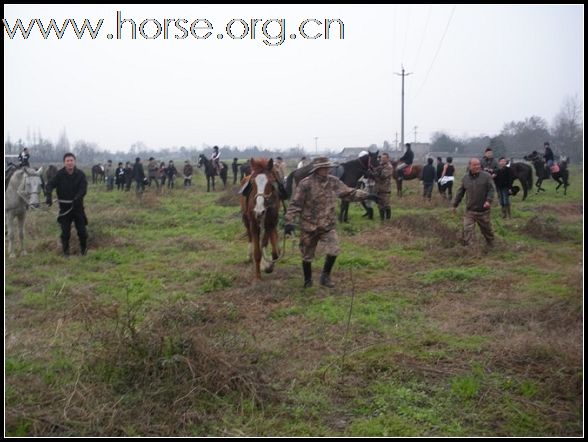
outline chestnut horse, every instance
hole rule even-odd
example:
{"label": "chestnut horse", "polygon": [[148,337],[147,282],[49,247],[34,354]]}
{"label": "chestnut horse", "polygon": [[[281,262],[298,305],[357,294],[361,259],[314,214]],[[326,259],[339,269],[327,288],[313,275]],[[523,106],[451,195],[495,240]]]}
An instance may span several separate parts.
{"label": "chestnut horse", "polygon": [[[278,227],[279,212],[281,200],[279,194],[277,176],[273,170],[273,159],[260,158],[256,159],[252,158],[250,162],[252,174],[242,181],[240,204],[243,222],[247,230],[249,246],[249,258],[253,254],[255,264],[254,277],[261,280],[261,262],[263,257],[263,268],[266,273],[271,273],[275,262],[279,257],[277,225]],[[268,261],[263,255],[263,250],[271,240],[272,250],[272,260]]]}
{"label": "chestnut horse", "polygon": [[402,181],[405,180],[411,180],[416,178],[420,178],[422,174],[423,166],[419,164],[413,164],[403,169],[403,179],[404,180],[399,180],[396,171],[396,169],[399,162],[392,160],[391,163],[393,167],[393,178],[396,182],[397,190],[397,194],[400,198],[402,195]]}

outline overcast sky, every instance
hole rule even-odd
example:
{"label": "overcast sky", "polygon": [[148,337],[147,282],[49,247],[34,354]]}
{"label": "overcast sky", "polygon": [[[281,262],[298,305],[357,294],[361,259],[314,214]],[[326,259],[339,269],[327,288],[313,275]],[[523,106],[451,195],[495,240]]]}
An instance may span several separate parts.
{"label": "overcast sky", "polygon": [[[318,150],[366,146],[400,139],[401,116],[401,67],[412,74],[405,78],[405,142],[414,140],[417,125],[417,141],[427,142],[436,130],[459,136],[498,135],[504,123],[537,115],[551,123],[566,97],[577,95],[584,102],[584,7],[580,5],[555,6],[463,5],[382,6],[322,5],[132,6],[128,5],[76,6],[4,5],[4,137],[16,141],[38,133],[55,143],[64,128],[71,144],[80,139],[98,144],[101,149],[127,151],[132,143],[141,141],[151,148],[211,145],[284,149],[298,145],[313,153]],[[13,38],[8,38],[6,23],[12,31],[18,18],[27,29],[32,20],[39,19],[46,28],[52,18],[60,28],[68,17],[81,27],[85,18],[95,27],[103,19],[97,38],[91,39],[88,31],[78,40],[70,23],[59,40],[54,31],[44,40],[36,23],[25,40],[19,30]],[[137,39],[132,39],[132,22],[122,24],[120,40],[117,36],[117,12],[136,23]],[[328,40],[325,36],[325,19],[339,19],[344,27],[344,39],[340,37],[340,22],[332,22]],[[255,26],[255,38],[251,38],[251,19],[261,19]],[[190,34],[190,25],[199,18],[193,30],[200,40]],[[233,19],[231,36],[225,28]]]}

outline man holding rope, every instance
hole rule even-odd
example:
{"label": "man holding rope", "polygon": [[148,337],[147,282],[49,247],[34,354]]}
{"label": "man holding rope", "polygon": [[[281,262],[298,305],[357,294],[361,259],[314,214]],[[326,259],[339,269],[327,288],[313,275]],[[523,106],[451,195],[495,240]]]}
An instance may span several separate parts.
{"label": "man holding rope", "polygon": [[366,199],[378,202],[379,198],[364,191],[348,187],[335,176],[329,175],[329,171],[332,165],[327,157],[320,157],[313,160],[312,165],[311,175],[301,180],[285,216],[285,235],[293,234],[295,229],[294,222],[300,216],[300,248],[302,255],[302,264],[304,276],[304,288],[312,287],[312,269],[311,265],[318,242],[323,242],[325,246],[326,258],[320,280],[321,285],[332,288],[336,285],[331,281],[330,274],[334,263],[340,251],[338,238],[335,230],[336,222],[336,215],[335,211],[337,199],[341,198],[351,201],[361,201]]}
{"label": "man holding rope", "polygon": [[71,229],[71,223],[74,222],[79,237],[81,254],[86,256],[87,250],[87,236],[86,226],[88,223],[84,210],[83,199],[87,191],[87,182],[86,177],[82,170],[76,168],[76,156],[72,153],[66,153],[63,158],[64,164],[64,168],[58,171],[57,175],[47,183],[46,192],[47,195],[46,200],[48,206],[52,206],[52,190],[55,189],[58,197],[60,212],[57,219],[60,224],[62,232],[61,239],[64,257],[69,257],[69,244]]}

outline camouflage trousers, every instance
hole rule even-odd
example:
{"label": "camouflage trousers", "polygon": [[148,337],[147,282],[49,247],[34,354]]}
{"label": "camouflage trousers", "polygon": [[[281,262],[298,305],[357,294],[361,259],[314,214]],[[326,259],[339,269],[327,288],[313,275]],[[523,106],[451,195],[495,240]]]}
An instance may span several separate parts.
{"label": "camouflage trousers", "polygon": [[335,230],[333,228],[332,230],[326,231],[319,230],[310,232],[305,231],[301,231],[299,245],[302,255],[303,261],[310,262],[314,259],[316,249],[319,242],[321,242],[327,255],[337,256],[340,252],[338,237]]}
{"label": "camouflage trousers", "polygon": [[463,222],[463,237],[464,245],[470,245],[474,236],[475,225],[478,224],[482,234],[489,245],[493,245],[494,237],[490,221],[490,210],[488,210],[481,212],[470,211],[466,210]]}
{"label": "camouflage trousers", "polygon": [[377,195],[379,199],[378,203],[378,207],[381,209],[391,208],[390,199],[391,192],[378,192]]}

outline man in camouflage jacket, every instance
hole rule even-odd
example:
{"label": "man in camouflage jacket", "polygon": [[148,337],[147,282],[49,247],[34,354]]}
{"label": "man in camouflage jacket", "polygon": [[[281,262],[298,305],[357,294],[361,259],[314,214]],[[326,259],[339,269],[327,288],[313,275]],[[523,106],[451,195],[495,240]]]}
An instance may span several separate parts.
{"label": "man in camouflage jacket", "polygon": [[325,245],[326,257],[320,280],[320,284],[331,288],[335,287],[330,278],[330,273],[337,256],[340,252],[338,237],[335,230],[336,222],[336,206],[337,198],[353,201],[359,201],[367,199],[377,201],[378,197],[361,190],[350,188],[337,178],[329,174],[329,170],[332,165],[326,157],[320,157],[313,160],[311,175],[301,181],[296,190],[285,217],[285,235],[291,234],[294,230],[294,219],[300,215],[300,248],[302,255],[305,288],[312,286],[312,272],[311,265],[318,242],[322,241]]}

